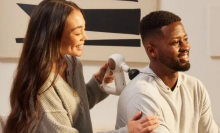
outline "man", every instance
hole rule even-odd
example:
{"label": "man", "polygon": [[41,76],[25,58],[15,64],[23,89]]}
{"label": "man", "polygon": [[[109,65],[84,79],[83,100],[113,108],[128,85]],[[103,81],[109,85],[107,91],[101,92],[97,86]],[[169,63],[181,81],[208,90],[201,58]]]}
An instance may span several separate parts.
{"label": "man", "polygon": [[154,130],[157,133],[218,133],[219,129],[213,119],[209,96],[203,84],[197,79],[181,72],[186,71],[190,68],[189,55],[190,45],[188,41],[188,37],[181,22],[181,18],[171,12],[163,11],[156,11],[149,14],[142,19],[139,26],[139,29],[146,52],[150,60],[150,64],[146,67],[129,83],[120,96],[118,106],[118,114],[117,118],[116,129],[124,126],[132,115],[139,110],[143,112],[143,116],[147,116],[155,114],[157,115],[160,122],[160,126]]}

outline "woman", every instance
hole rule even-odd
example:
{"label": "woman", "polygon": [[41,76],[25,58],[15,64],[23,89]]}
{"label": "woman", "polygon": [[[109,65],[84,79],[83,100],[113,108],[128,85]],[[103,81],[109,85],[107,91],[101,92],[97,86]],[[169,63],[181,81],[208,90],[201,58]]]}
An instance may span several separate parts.
{"label": "woman", "polygon": [[[60,133],[92,133],[92,128],[89,110],[96,104],[108,96],[100,87],[102,82],[107,64],[103,65],[98,72],[94,74],[89,82],[85,84],[82,71],[82,66],[81,61],[75,57],[82,56],[84,42],[87,38],[85,31],[85,21],[81,9],[73,2],[62,0],[44,0],[36,7],[31,16],[28,27],[21,56],[18,65],[16,75],[13,82],[10,98],[11,110],[6,123],[4,130],[5,133],[41,132]],[[119,130],[121,131],[134,131],[142,129],[147,131],[150,129],[144,127],[148,126],[153,128],[158,123],[154,117],[149,117],[152,121],[145,120],[133,121],[141,115],[136,114],[127,126]],[[105,82],[110,83],[113,79],[111,75],[105,78]]]}

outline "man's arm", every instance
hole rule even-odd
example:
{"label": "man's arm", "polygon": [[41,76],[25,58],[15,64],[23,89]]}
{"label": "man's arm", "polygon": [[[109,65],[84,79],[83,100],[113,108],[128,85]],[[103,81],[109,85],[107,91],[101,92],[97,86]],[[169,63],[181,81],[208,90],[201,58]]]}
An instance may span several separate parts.
{"label": "man's arm", "polygon": [[199,133],[220,133],[219,127],[218,127],[213,118],[211,107],[210,99],[208,94],[204,86],[202,84],[201,89],[201,95],[202,103],[200,105],[202,108],[199,124],[199,130],[198,128]]}
{"label": "man's arm", "polygon": [[147,95],[138,93],[136,94],[130,98],[130,99],[127,103],[126,114],[127,112],[127,118],[131,118],[134,113],[140,111],[144,112],[143,113],[142,118],[148,116],[157,115],[158,117],[159,123],[159,127],[154,130],[157,133],[170,133],[169,128],[167,127],[162,114],[160,107],[157,103],[153,98]]}
{"label": "man's arm", "polygon": [[98,132],[101,133],[157,133],[152,130],[156,128],[159,126],[158,119],[156,116],[152,116],[146,117],[140,119],[141,115],[142,117],[142,112],[140,111],[133,116],[132,117],[128,122],[128,124],[124,127],[117,129],[119,130],[114,130],[106,132]]}

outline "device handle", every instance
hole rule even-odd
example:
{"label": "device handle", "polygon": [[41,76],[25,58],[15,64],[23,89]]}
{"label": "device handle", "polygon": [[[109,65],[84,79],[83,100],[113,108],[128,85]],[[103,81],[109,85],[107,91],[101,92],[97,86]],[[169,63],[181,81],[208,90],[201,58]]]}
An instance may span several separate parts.
{"label": "device handle", "polygon": [[[115,84],[115,88],[110,86],[110,85],[104,82],[104,79],[102,83],[104,91],[107,93],[115,95],[120,95],[122,91],[126,85],[125,79],[123,71],[117,72],[115,72],[113,71],[114,80]],[[105,74],[106,77],[106,75],[110,75],[110,71],[111,71],[108,67]]]}

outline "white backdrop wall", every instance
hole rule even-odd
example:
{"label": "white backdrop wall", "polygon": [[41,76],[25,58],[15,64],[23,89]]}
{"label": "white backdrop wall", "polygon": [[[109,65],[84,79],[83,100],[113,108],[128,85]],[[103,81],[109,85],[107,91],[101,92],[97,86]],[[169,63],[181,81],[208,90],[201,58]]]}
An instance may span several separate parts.
{"label": "white backdrop wall", "polygon": [[[220,83],[220,57],[218,52],[213,54],[211,48],[218,49],[220,45],[220,41],[216,41],[217,37],[212,39],[212,36],[216,35],[220,37],[219,31],[220,29],[220,25],[215,25],[214,21],[220,21],[220,1],[214,0],[162,0],[158,2],[158,9],[171,11],[180,16],[185,27],[186,32],[188,33],[189,41],[191,45],[190,59],[192,68],[186,73],[196,77],[202,81],[206,87],[210,96],[213,114],[215,120],[220,127],[220,108],[219,104],[220,98],[219,96],[220,92],[219,81]],[[91,110],[91,115],[94,128],[94,131],[98,131],[112,129],[114,128],[115,120],[116,116],[117,104],[118,96],[109,96],[107,99],[100,103]],[[9,94],[12,81],[13,74],[16,68],[17,64],[17,59],[0,59],[0,114],[6,114],[10,111],[9,104]],[[84,73],[85,81],[88,81],[93,73],[95,73],[104,62],[84,62]],[[128,63],[131,68],[136,68],[140,69],[147,64],[135,63]],[[210,5],[217,7],[217,10],[214,10],[214,16],[219,15],[213,18],[213,14],[209,15],[210,9]],[[214,30],[210,30],[213,23],[215,26]],[[128,83],[128,79],[126,76],[126,80]],[[215,20],[210,21],[210,18]],[[210,43],[215,42],[215,45]]]}

